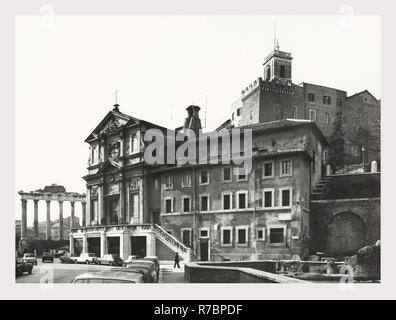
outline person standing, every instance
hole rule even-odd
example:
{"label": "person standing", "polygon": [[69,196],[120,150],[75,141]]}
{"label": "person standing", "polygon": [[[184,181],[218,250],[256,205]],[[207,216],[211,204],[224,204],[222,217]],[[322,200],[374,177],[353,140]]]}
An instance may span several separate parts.
{"label": "person standing", "polygon": [[178,253],[176,252],[174,259],[174,269],[177,265],[178,268],[180,268],[179,261],[180,260],[179,257]]}

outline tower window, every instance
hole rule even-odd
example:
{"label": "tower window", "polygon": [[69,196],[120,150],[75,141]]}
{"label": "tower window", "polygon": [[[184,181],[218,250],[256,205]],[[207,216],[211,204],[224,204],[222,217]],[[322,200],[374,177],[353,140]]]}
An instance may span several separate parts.
{"label": "tower window", "polygon": [[266,79],[268,82],[271,78],[271,68],[268,66],[266,70]]}
{"label": "tower window", "polygon": [[280,65],[280,78],[285,78],[286,76],[286,66],[284,65]]}
{"label": "tower window", "polygon": [[308,96],[308,101],[310,102],[314,102],[315,100],[315,94],[313,93],[309,93]]}
{"label": "tower window", "polygon": [[237,111],[237,116],[241,116],[241,108],[238,108]]}
{"label": "tower window", "polygon": [[330,105],[331,105],[331,97],[329,96],[324,95],[323,98],[323,104]]}

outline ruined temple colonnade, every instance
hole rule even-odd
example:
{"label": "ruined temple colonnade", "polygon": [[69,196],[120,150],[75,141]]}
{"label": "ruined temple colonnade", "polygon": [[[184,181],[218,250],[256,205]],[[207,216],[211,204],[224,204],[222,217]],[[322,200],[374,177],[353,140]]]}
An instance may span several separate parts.
{"label": "ruined temple colonnade", "polygon": [[63,201],[69,201],[71,205],[71,229],[73,227],[75,212],[75,202],[81,202],[82,208],[82,225],[86,226],[86,195],[72,192],[66,192],[58,193],[35,191],[28,192],[18,191],[21,198],[22,215],[21,216],[21,238],[27,238],[27,200],[34,200],[34,223],[33,227],[34,231],[34,238],[39,238],[38,219],[38,202],[41,200],[46,201],[46,239],[51,239],[50,206],[52,201],[58,201],[59,205],[59,229],[60,237],[63,237]]}

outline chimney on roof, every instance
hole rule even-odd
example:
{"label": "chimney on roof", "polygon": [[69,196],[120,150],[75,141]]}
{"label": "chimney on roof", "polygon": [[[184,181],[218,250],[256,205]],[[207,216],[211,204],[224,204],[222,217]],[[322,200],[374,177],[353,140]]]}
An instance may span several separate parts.
{"label": "chimney on roof", "polygon": [[201,131],[202,127],[201,122],[199,115],[200,106],[191,105],[185,109],[188,111],[188,116],[185,120],[183,128],[186,129],[190,129],[194,131],[197,136],[200,129]]}

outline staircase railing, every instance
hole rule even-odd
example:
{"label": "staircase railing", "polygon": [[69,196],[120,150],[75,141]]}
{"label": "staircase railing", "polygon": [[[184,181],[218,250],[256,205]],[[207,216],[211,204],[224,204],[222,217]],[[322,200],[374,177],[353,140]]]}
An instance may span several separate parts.
{"label": "staircase railing", "polygon": [[161,238],[166,242],[176,248],[182,256],[184,260],[190,261],[190,253],[191,249],[186,246],[182,243],[176,238],[170,234],[165,230],[161,227],[159,225],[153,224],[152,226],[153,230],[157,236]]}

